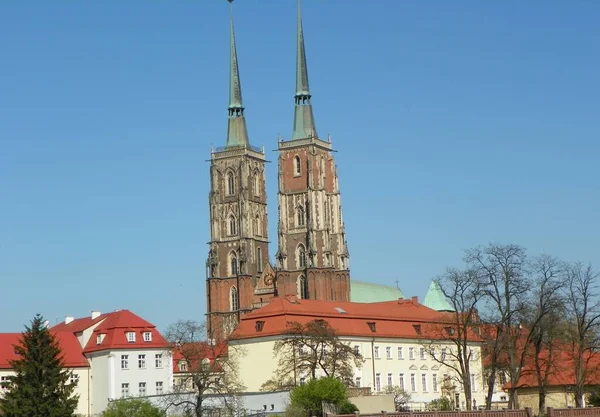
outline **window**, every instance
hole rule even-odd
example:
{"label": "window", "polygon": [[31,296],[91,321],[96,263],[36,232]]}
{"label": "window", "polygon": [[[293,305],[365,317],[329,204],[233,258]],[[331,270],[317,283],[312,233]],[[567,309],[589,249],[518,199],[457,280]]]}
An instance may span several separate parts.
{"label": "window", "polygon": [[298,206],[297,211],[297,226],[300,227],[304,226],[305,224],[305,214],[304,209],[302,206]]}
{"label": "window", "polygon": [[388,359],[392,359],[392,351],[390,346],[389,346],[387,347],[386,348],[386,358]]}
{"label": "window", "polygon": [[231,253],[230,254],[230,264],[231,276],[237,276],[238,274],[238,261],[235,253],[233,252]]}
{"label": "window", "polygon": [[75,374],[71,374],[70,379],[70,384],[77,384],[79,380],[79,375]]}
{"label": "window", "polygon": [[420,358],[421,360],[425,360],[426,356],[425,355],[425,348],[420,348]]}
{"label": "window", "polygon": [[144,332],[143,334],[143,338],[144,342],[151,342],[152,340],[152,333],[150,332]]}
{"label": "window", "polygon": [[469,360],[474,360],[474,352],[472,348],[470,348],[469,351]]}
{"label": "window", "polygon": [[297,292],[300,299],[308,299],[308,283],[305,276],[301,275],[298,279],[297,284]]}
{"label": "window", "polygon": [[185,361],[181,361],[178,363],[178,367],[180,371],[181,372],[187,372],[187,362]]}
{"label": "window", "polygon": [[382,391],[381,390],[381,374],[379,373],[377,373],[375,379],[375,390],[378,392]]}
{"label": "window", "polygon": [[103,334],[100,334],[98,335],[97,336],[96,342],[98,346],[99,345],[103,342],[104,338],[105,335]]}
{"label": "window", "polygon": [[121,355],[121,369],[128,369],[128,356],[130,355]]}
{"label": "window", "polygon": [[301,161],[299,156],[295,156],[294,159],[294,176],[300,176],[301,174]]}
{"label": "window", "polygon": [[236,287],[232,286],[230,290],[230,307],[231,311],[235,311],[239,310],[239,304],[238,291]]}
{"label": "window", "polygon": [[140,382],[139,385],[139,396],[146,396],[146,383],[144,382]]}
{"label": "window", "polygon": [[236,220],[234,216],[232,214],[230,217],[229,215],[228,226],[228,235],[233,236],[231,235],[236,235]]}
{"label": "window", "polygon": [[404,359],[403,352],[403,347],[398,347],[397,350],[398,359]]}
{"label": "window", "polygon": [[442,361],[446,359],[447,349],[448,348],[442,348],[441,351],[441,359]]}
{"label": "window", "polygon": [[227,190],[227,195],[231,196],[231,195],[235,194],[235,180],[233,172],[229,172],[227,175],[227,185],[228,183]]}
{"label": "window", "polygon": [[134,343],[136,339],[135,334],[135,332],[127,332],[126,335],[128,344],[129,343]]}
{"label": "window", "polygon": [[259,246],[256,251],[256,253],[257,261],[256,259],[257,265],[257,270],[258,272],[262,272],[263,271],[262,260],[262,250]]}
{"label": "window", "polygon": [[387,384],[390,388],[391,387],[393,386],[393,375],[392,373],[388,373],[387,378]]}
{"label": "window", "polygon": [[422,374],[421,376],[422,390],[423,392],[427,392],[427,381],[426,374]]}
{"label": "window", "polygon": [[470,374],[471,382],[471,388],[473,392],[476,392],[477,390],[475,374]]}
{"label": "window", "polygon": [[360,346],[358,345],[354,345],[354,353],[355,355],[359,355],[360,353]]}
{"label": "window", "polygon": [[410,376],[411,390],[412,392],[416,392],[416,384],[415,375],[413,372]]}
{"label": "window", "polygon": [[259,173],[257,172],[255,172],[254,177],[254,195],[256,196],[260,196],[260,182]]}
{"label": "window", "polygon": [[156,384],[156,395],[160,395],[163,394],[163,382],[161,381],[157,381]]}
{"label": "window", "polygon": [[506,374],[504,372],[500,372],[499,375],[500,384],[503,385],[505,385],[507,382]]}
{"label": "window", "polygon": [[414,349],[415,348],[411,347],[409,349],[409,358],[410,360],[414,360]]}
{"label": "window", "polygon": [[437,376],[438,375],[434,374],[432,376],[432,387],[434,392],[437,392],[438,390],[438,385]]}
{"label": "window", "polygon": [[162,368],[162,354],[155,354],[155,368]]}
{"label": "window", "polygon": [[305,268],[306,266],[306,255],[304,246],[301,243],[298,247],[298,264],[299,268]]}
{"label": "window", "polygon": [[374,346],[374,357],[375,359],[379,359],[380,355],[379,357],[379,346]]}
{"label": "window", "polygon": [[126,398],[129,397],[129,383],[122,383],[121,386],[121,394],[122,398]]}
{"label": "window", "polygon": [[355,386],[358,388],[362,387],[361,386],[361,377],[356,377],[355,380]]}
{"label": "window", "polygon": [[399,386],[401,390],[405,390],[404,375],[405,374],[401,373],[399,375]]}
{"label": "window", "polygon": [[306,381],[306,378],[305,377],[301,377],[300,380],[300,385],[305,385]]}
{"label": "window", "polygon": [[138,368],[141,369],[145,369],[146,367],[146,356],[145,354],[142,354],[138,355]]}

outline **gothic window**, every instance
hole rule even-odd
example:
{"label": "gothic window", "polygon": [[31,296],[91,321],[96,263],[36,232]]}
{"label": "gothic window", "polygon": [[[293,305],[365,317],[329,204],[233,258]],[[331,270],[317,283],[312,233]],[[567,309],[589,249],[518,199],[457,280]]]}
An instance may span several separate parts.
{"label": "gothic window", "polygon": [[239,310],[239,302],[238,291],[237,289],[234,285],[230,290],[230,309],[231,311],[235,311]]}
{"label": "gothic window", "polygon": [[262,236],[262,228],[261,219],[259,215],[256,215],[255,220],[255,233],[253,233],[257,236]]}
{"label": "gothic window", "polygon": [[305,276],[301,275],[298,279],[297,288],[298,286],[298,294],[299,298],[303,299],[307,299],[308,297],[308,283]]}
{"label": "gothic window", "polygon": [[304,209],[302,206],[298,206],[297,211],[297,226],[301,227],[305,225],[305,214]]}
{"label": "gothic window", "polygon": [[235,193],[235,182],[234,173],[230,171],[227,175],[227,195],[234,195]]}
{"label": "gothic window", "polygon": [[257,265],[257,270],[258,272],[262,272],[263,269],[262,264],[262,250],[259,246],[256,250],[256,254],[257,260],[256,259]]}
{"label": "gothic window", "polygon": [[232,251],[230,254],[230,260],[229,258],[230,268],[230,275],[233,276],[237,276],[239,270],[238,266],[238,262],[236,253]]}
{"label": "gothic window", "polygon": [[295,156],[294,159],[294,176],[300,176],[301,174],[301,161],[299,156]]}
{"label": "gothic window", "polygon": [[299,268],[305,268],[306,266],[306,254],[304,246],[301,243],[298,247],[297,252],[298,260],[297,265],[298,263]]}
{"label": "gothic window", "polygon": [[236,220],[234,216],[232,214],[229,218],[228,223],[228,234],[231,235],[235,235],[236,233]]}
{"label": "gothic window", "polygon": [[254,174],[254,195],[256,196],[260,196],[260,183],[259,174],[260,173],[256,172]]}

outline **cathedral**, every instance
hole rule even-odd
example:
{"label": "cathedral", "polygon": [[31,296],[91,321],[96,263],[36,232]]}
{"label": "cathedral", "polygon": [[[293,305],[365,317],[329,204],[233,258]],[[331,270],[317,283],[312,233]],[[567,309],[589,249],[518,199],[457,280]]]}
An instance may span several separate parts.
{"label": "cathedral", "polygon": [[225,146],[214,149],[211,154],[209,206],[210,216],[210,238],[207,265],[207,322],[209,335],[212,339],[227,337],[233,330],[243,315],[267,304],[272,297],[292,295],[305,299],[350,301],[349,255],[344,228],[338,178],[331,142],[320,137],[317,133],[312,107],[301,15],[298,7],[296,56],[296,92],[292,101],[295,109],[291,138],[278,142],[278,189],[277,248],[274,265],[269,260],[268,219],[264,149],[251,145],[246,125],[233,23],[233,18],[230,22],[230,60],[228,126]]}

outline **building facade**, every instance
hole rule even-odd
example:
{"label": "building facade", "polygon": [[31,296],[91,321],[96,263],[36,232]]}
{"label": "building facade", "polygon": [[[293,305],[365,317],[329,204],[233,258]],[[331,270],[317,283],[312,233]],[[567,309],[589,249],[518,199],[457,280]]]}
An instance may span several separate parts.
{"label": "building facade", "polygon": [[207,315],[209,338],[215,339],[226,338],[233,330],[243,315],[266,304],[276,294],[294,294],[301,298],[350,301],[349,252],[347,248],[337,172],[330,140],[323,140],[317,135],[312,109],[301,16],[298,8],[296,85],[294,126],[291,139],[279,141],[278,175],[278,246],[275,268],[269,264],[267,205],[264,152],[249,143],[244,113],[233,23],[230,23],[230,89],[226,146],[212,151],[210,168],[211,188],[209,198],[211,236],[207,265]]}
{"label": "building facade", "polygon": [[[303,324],[316,319],[325,319],[336,332],[340,340],[362,355],[363,363],[354,369],[354,384],[359,387],[366,387],[376,394],[384,393],[388,387],[400,387],[411,396],[411,408],[422,409],[427,403],[444,395],[452,399],[459,408],[466,409],[465,397],[460,384],[461,379],[452,366],[452,350],[456,348],[451,340],[439,337],[441,333],[427,332],[428,327],[443,322],[443,314],[420,304],[416,298],[377,303],[359,303],[331,301],[305,300],[292,297],[278,297],[266,306],[243,317],[230,342],[232,352],[243,352],[243,359],[240,363],[240,378],[248,391],[258,391],[264,383],[273,378],[277,370],[278,358],[274,354],[274,344],[288,334],[288,324],[293,321]],[[473,340],[469,342],[470,366],[473,406],[483,405],[485,398],[481,352],[482,340],[473,334]],[[302,384],[308,379],[309,375],[295,374],[296,384]],[[438,352],[437,359],[430,354],[432,348]]]}

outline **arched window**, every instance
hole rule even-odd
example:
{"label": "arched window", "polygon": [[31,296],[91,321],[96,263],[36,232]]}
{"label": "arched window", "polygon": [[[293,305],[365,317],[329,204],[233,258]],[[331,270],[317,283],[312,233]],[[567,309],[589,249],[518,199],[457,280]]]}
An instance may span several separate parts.
{"label": "arched window", "polygon": [[254,235],[257,236],[262,236],[262,228],[261,219],[259,215],[257,214],[254,219]]}
{"label": "arched window", "polygon": [[232,251],[231,251],[229,255],[229,262],[230,276],[237,276],[239,271],[239,266],[236,252]]}
{"label": "arched window", "polygon": [[237,289],[234,285],[230,290],[230,309],[231,311],[235,311],[239,310],[239,302],[238,291]]}
{"label": "arched window", "polygon": [[302,299],[307,299],[308,297],[308,283],[305,276],[301,275],[298,279],[297,285],[298,289],[298,297]]}
{"label": "arched window", "polygon": [[229,218],[228,223],[228,229],[229,235],[235,235],[236,233],[236,220],[234,216],[232,214]]}
{"label": "arched window", "polygon": [[300,228],[301,227],[305,225],[305,214],[304,209],[302,206],[298,206],[297,211],[297,224]]}
{"label": "arched window", "polygon": [[259,246],[256,250],[256,254],[257,260],[256,259],[257,265],[257,270],[258,272],[262,272],[263,269],[262,264],[262,250]]}
{"label": "arched window", "polygon": [[304,246],[301,243],[298,247],[297,252],[298,261],[297,263],[300,269],[301,268],[305,268],[306,266],[306,254]]}
{"label": "arched window", "polygon": [[300,176],[301,174],[301,161],[299,156],[295,156],[294,159],[294,176]]}
{"label": "arched window", "polygon": [[260,196],[260,182],[259,173],[257,172],[255,172],[254,177],[254,195],[256,196]]}
{"label": "arched window", "polygon": [[234,173],[230,171],[227,175],[227,195],[234,195],[235,193],[235,182]]}

